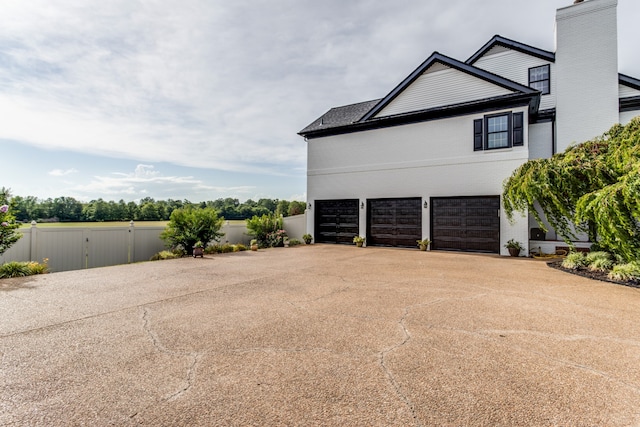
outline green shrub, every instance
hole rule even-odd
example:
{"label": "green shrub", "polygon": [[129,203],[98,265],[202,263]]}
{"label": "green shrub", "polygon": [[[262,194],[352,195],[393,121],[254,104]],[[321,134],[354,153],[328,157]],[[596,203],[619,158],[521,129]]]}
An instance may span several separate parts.
{"label": "green shrub", "polygon": [[608,277],[613,280],[627,281],[630,280],[640,280],[640,261],[635,261],[630,263],[625,264],[621,264],[614,266]]}
{"label": "green shrub", "polygon": [[234,245],[228,244],[230,243],[226,243],[222,245],[221,246],[221,253],[230,253],[234,252]]}
{"label": "green shrub", "polygon": [[285,239],[289,239],[288,238],[286,231],[282,229],[280,229],[273,232],[267,234],[266,238],[266,242],[268,247],[283,247]]}
{"label": "green shrub", "polygon": [[228,243],[226,243],[221,245],[217,244],[209,246],[205,249],[205,253],[210,254],[216,254],[227,253],[236,252],[236,246],[238,245],[232,245]]}
{"label": "green shrub", "polygon": [[21,277],[28,276],[32,274],[32,270],[27,262],[20,262],[14,261],[3,264],[0,268],[0,278],[4,278]]}
{"label": "green shrub", "polygon": [[608,252],[600,251],[591,252],[586,255],[585,259],[589,269],[593,271],[610,271],[614,264],[613,260],[611,256]]}
{"label": "green shrub", "polygon": [[44,258],[46,259],[42,262],[44,263],[40,263],[33,261],[27,263],[28,268],[30,271],[30,275],[46,274],[49,270],[48,269],[48,259]]}
{"label": "green shrub", "polygon": [[236,252],[243,251],[247,251],[248,249],[248,247],[241,243],[237,243],[239,244],[234,245],[234,251]]}
{"label": "green shrub", "polygon": [[587,264],[586,258],[582,252],[572,252],[563,260],[562,265],[564,268],[573,269],[577,269],[581,267],[585,267]]}
{"label": "green shrub", "polygon": [[[271,247],[270,243],[268,240],[268,235],[283,229],[283,219],[273,214],[270,215],[254,216],[250,219],[246,219],[246,225],[250,235],[254,237],[257,240],[260,247]],[[277,236],[271,236],[272,239]]]}
{"label": "green shrub", "polygon": [[221,253],[220,250],[220,246],[219,244],[216,244],[208,246],[204,249],[204,253],[207,254],[212,254]]}
{"label": "green shrub", "polygon": [[301,245],[303,242],[299,240],[294,238],[289,240],[289,246],[294,246]]}
{"label": "green shrub", "polygon": [[161,237],[166,242],[168,247],[179,247],[183,249],[190,255],[193,253],[193,247],[198,241],[203,242],[205,246],[209,243],[222,237],[224,234],[219,232],[222,227],[224,218],[219,218],[215,209],[211,208],[198,208],[186,207],[188,208],[176,209],[171,213],[170,220],[165,230],[162,232]]}
{"label": "green shrub", "polygon": [[183,255],[181,253],[177,253],[173,251],[164,250],[153,255],[150,259],[151,261],[160,260],[162,260],[179,258]]}

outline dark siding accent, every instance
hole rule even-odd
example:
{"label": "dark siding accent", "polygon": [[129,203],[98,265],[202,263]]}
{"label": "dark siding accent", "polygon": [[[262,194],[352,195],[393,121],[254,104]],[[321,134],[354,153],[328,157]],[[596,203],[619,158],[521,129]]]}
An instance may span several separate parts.
{"label": "dark siding accent", "polygon": [[487,196],[480,197],[431,198],[431,231],[432,249],[441,250],[500,253],[500,219],[498,215],[500,207],[500,196]]}
{"label": "dark siding accent", "polygon": [[359,201],[356,199],[344,199],[342,200],[317,200],[314,202],[315,208],[315,231],[314,240],[318,243],[326,243],[353,244],[353,237],[359,234]]}
{"label": "dark siding accent", "polygon": [[513,146],[524,146],[523,118],[523,112],[513,113],[512,124],[513,128],[512,143]]}
{"label": "dark siding accent", "polygon": [[619,73],[619,83],[637,90],[640,90],[640,79],[638,79]]}
{"label": "dark siding accent", "polygon": [[541,110],[536,114],[529,114],[529,124],[541,123],[544,122],[555,121],[556,113],[555,108],[551,108],[553,109]]}
{"label": "dark siding accent", "polygon": [[626,112],[631,111],[640,110],[640,96],[621,98],[619,101],[619,112]]}
{"label": "dark siding accent", "polygon": [[474,120],[474,151],[479,151],[483,150],[483,119],[478,119]]}
{"label": "dark siding accent", "polygon": [[367,201],[367,222],[368,226],[367,239],[367,246],[380,246],[403,247],[415,248],[417,244],[416,241],[422,238],[422,202],[421,198],[399,198],[397,199],[372,199]]}

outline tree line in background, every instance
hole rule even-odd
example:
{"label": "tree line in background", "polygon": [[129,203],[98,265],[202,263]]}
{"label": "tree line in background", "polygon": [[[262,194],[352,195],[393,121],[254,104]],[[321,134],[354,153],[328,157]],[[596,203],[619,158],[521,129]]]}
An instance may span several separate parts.
{"label": "tree line in background", "polygon": [[101,198],[87,203],[80,202],[72,197],[59,197],[42,200],[32,196],[12,196],[11,201],[12,211],[17,222],[30,222],[34,220],[40,222],[70,222],[131,221],[154,221],[169,220],[172,212],[177,209],[190,208],[211,208],[215,210],[218,216],[228,220],[243,220],[267,214],[281,215],[286,217],[304,213],[306,206],[306,202],[272,199],[260,199],[256,201],[249,199],[241,203],[237,198],[221,198],[216,200],[196,203],[185,200],[155,200],[149,197],[142,199],[138,202],[112,201],[106,201]]}

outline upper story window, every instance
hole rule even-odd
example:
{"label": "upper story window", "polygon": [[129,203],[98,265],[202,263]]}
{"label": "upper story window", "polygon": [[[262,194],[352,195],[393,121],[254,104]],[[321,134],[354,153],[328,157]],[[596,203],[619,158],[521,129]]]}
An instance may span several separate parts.
{"label": "upper story window", "polygon": [[529,69],[529,86],[534,89],[539,90],[543,95],[550,94],[550,64],[541,66],[535,67]]}
{"label": "upper story window", "polygon": [[508,148],[515,146],[524,146],[524,140],[523,124],[524,114],[521,112],[513,113],[509,112],[500,114],[488,115],[481,119],[474,120],[474,151]]}

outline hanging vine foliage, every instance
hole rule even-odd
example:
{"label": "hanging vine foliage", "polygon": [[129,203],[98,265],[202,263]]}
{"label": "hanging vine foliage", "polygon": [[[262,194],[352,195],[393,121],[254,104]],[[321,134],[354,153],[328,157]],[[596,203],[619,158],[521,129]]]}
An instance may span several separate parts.
{"label": "hanging vine foliage", "polygon": [[[503,202],[508,219],[513,220],[514,212],[531,212],[542,229],[546,230],[543,216],[562,238],[569,243],[575,236],[575,232],[587,232],[591,240],[628,260],[640,259],[640,116],[625,126],[615,125],[601,137],[570,147],[563,153],[559,153],[548,159],[531,160],[519,167],[504,183]],[[540,209],[542,216],[536,208]]]}

